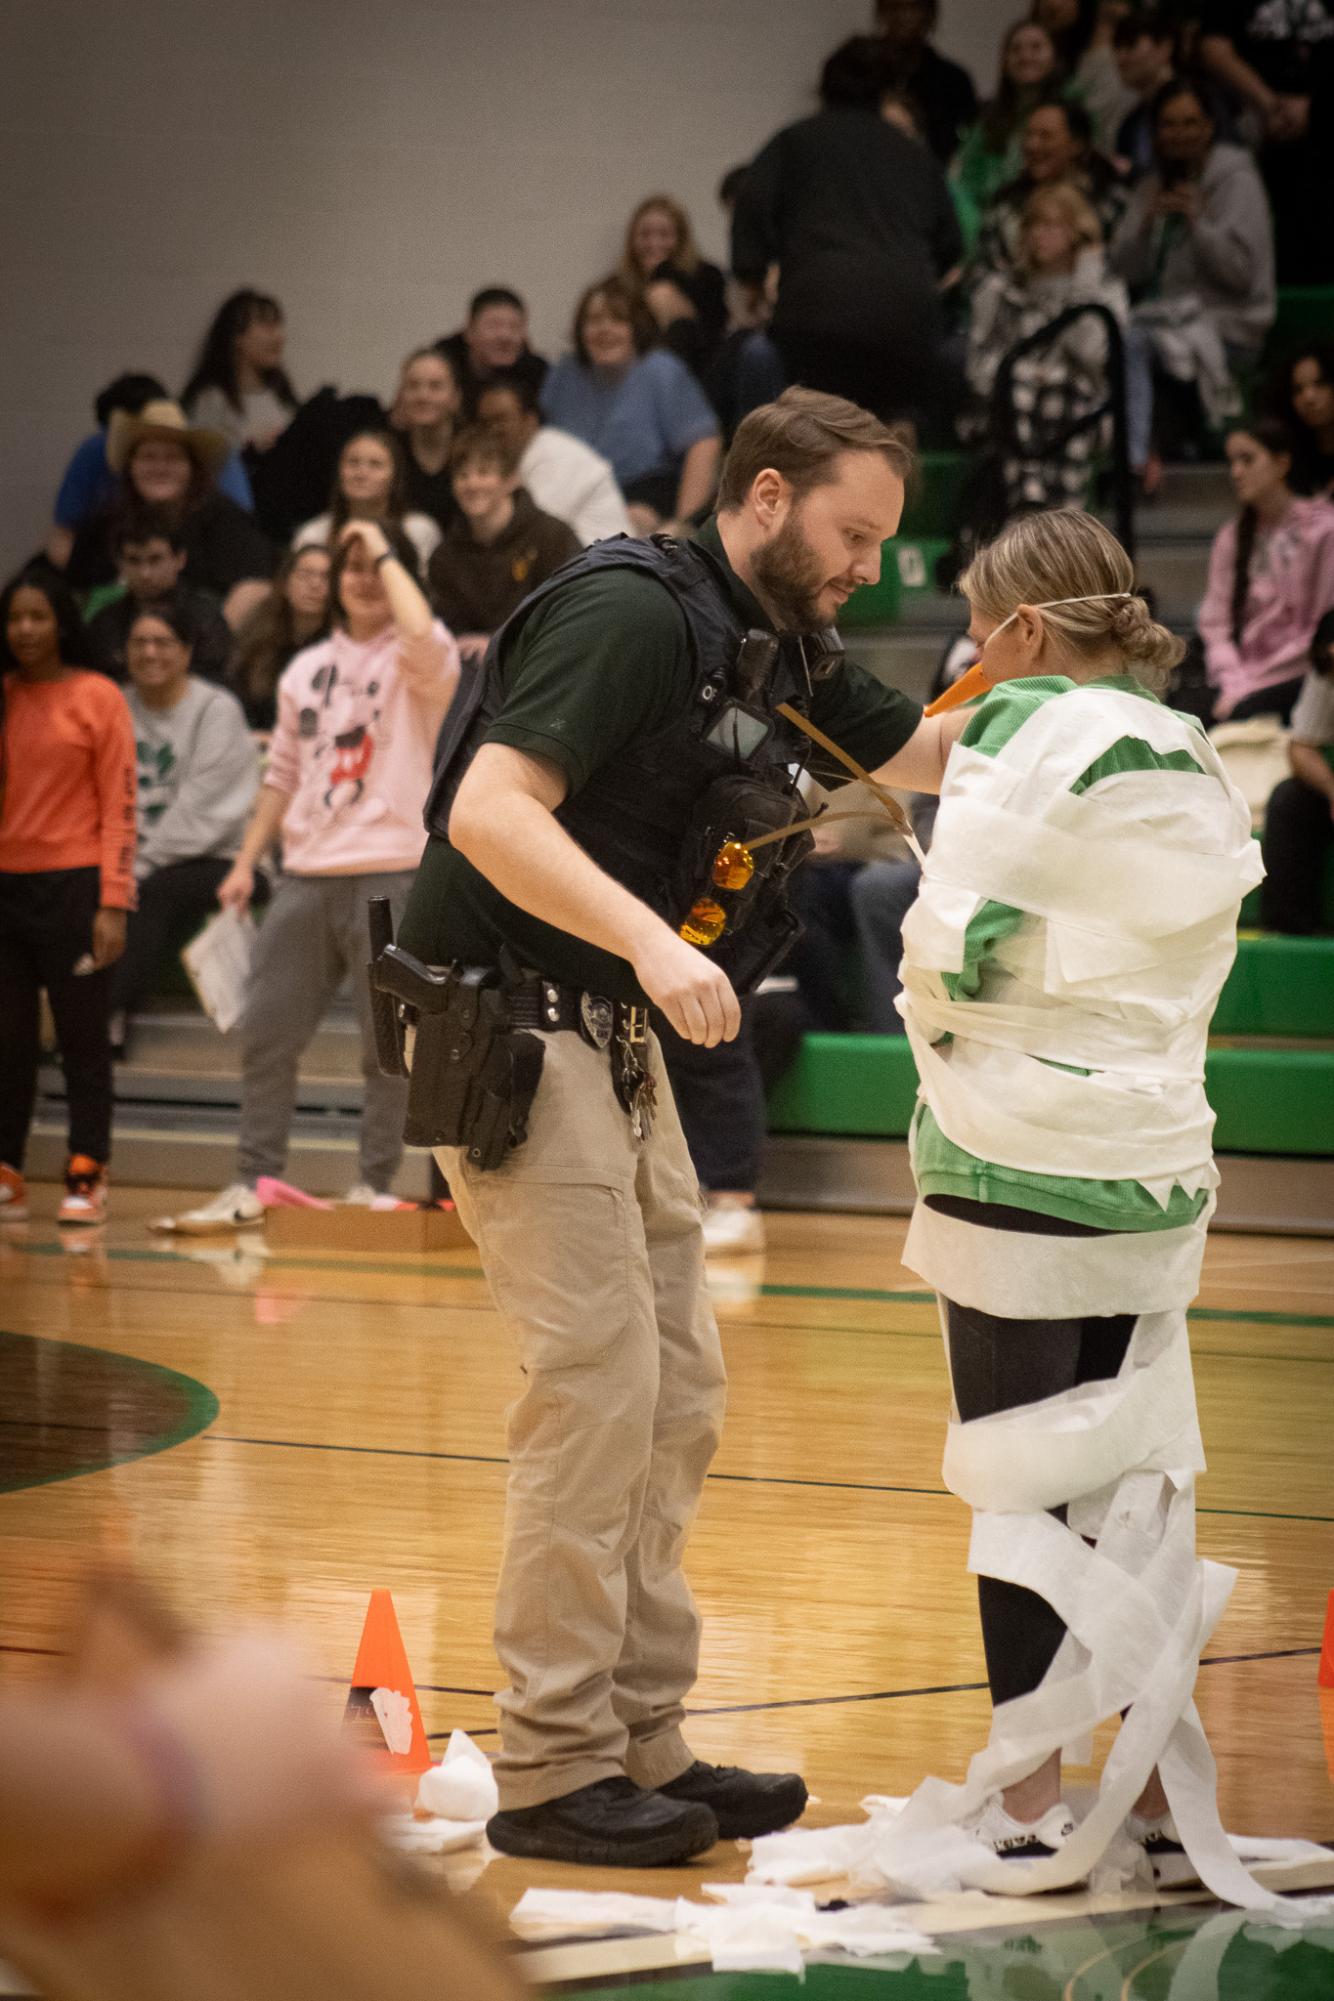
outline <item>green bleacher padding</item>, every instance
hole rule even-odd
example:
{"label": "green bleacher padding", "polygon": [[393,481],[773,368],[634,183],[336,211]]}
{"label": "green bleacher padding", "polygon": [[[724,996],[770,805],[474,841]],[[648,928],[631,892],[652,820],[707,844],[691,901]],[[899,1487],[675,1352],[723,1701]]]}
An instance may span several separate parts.
{"label": "green bleacher padding", "polygon": [[1276,319],[1269,339],[1269,352],[1278,356],[1302,341],[1334,338],[1334,286],[1283,287],[1278,291]]}
{"label": "green bleacher padding", "polygon": [[904,1137],[918,1090],[915,1066],[905,1037],[862,1035],[807,1034],[793,1062],[769,1097],[770,1130],[844,1135]]}
{"label": "green bleacher padding", "polygon": [[896,552],[897,544],[891,540],[882,546],[881,574],[878,583],[865,585],[856,591],[843,607],[838,616],[840,627],[851,629],[891,625],[898,619],[902,592]]}
{"label": "green bleacher padding", "polygon": [[920,455],[916,471],[909,483],[900,533],[911,539],[943,538],[947,540],[954,535],[960,518],[963,494],[969,470],[969,456],[961,451],[928,451]]}
{"label": "green bleacher padding", "polygon": [[1211,1029],[1216,1036],[1334,1037],[1334,938],[1302,938],[1267,935],[1239,939],[1237,959],[1220,998]]}
{"label": "green bleacher padding", "polygon": [[[769,1098],[770,1128],[774,1132],[901,1139],[906,1136],[916,1092],[915,1067],[905,1038],[852,1035],[806,1035],[796,1058]],[[1334,1051],[1210,1049],[1207,1065],[1208,1095],[1218,1114],[1215,1145],[1229,1152],[1334,1155]]]}
{"label": "green bleacher padding", "polygon": [[904,597],[934,592],[937,564],[950,545],[944,537],[908,538],[900,536],[891,544],[886,545],[885,561],[895,560],[900,584]]}
{"label": "green bleacher padding", "polygon": [[1334,1156],[1334,1052],[1320,1051],[1211,1048],[1206,1065],[1206,1087],[1217,1116],[1214,1143],[1219,1151]]}

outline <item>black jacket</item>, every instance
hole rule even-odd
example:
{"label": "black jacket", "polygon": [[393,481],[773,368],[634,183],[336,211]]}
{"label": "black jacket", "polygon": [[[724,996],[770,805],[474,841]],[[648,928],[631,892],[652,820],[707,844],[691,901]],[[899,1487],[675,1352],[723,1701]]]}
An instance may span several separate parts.
{"label": "black jacket", "polygon": [[943,170],[929,151],[870,110],[826,110],[779,131],[748,169],[733,219],[732,260],[736,276],[746,282],[760,282],[771,262],[780,264],[779,294],[773,322],[775,334],[836,329],[845,340],[853,328],[867,347],[914,324],[925,339],[934,339],[939,322],[938,280],[962,258],[962,239]]}
{"label": "black jacket", "polygon": [[968,72],[927,45],[911,58],[894,66],[894,84],[910,98],[920,110],[927,143],[942,165],[949,165],[965,130],[973,124],[979,111],[976,91]]}

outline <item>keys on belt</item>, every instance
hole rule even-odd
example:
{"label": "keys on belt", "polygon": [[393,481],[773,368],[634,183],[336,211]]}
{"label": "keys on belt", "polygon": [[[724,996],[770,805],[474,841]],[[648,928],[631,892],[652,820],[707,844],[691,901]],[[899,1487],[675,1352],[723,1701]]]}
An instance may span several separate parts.
{"label": "keys on belt", "polygon": [[656,1104],[656,1086],[648,1060],[649,1014],[647,1007],[628,1004],[538,978],[508,990],[513,1025],[551,1033],[574,1028],[592,1048],[609,1053],[614,1087],[618,1100],[630,1118],[632,1135],[638,1143],[650,1136]]}

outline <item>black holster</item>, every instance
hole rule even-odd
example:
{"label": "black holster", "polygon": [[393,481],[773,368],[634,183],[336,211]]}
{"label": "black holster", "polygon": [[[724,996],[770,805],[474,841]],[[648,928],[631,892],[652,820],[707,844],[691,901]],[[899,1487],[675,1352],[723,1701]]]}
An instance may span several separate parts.
{"label": "black holster", "polygon": [[[476,1169],[494,1169],[527,1138],[527,1118],[540,1081],[545,1049],[539,1036],[514,1029],[501,975],[496,969],[452,966],[442,970],[428,967],[392,943],[382,943],[369,969],[378,1060],[386,1075],[409,1075],[409,1102],[403,1137],[409,1146],[460,1148]],[[411,1069],[406,1060],[407,1030],[414,1030]],[[377,919],[372,914],[372,943],[377,943]]]}

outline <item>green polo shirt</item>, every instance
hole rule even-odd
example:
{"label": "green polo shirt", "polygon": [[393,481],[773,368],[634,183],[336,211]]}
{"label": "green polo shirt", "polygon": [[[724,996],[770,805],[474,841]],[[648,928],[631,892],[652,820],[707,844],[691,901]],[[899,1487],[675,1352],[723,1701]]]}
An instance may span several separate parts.
{"label": "green polo shirt", "polygon": [[[1174,1187],[1164,1208],[1150,1189],[1133,1180],[1097,1180],[1027,1172],[977,1158],[948,1140],[925,1102],[920,1102],[914,1118],[914,1171],[920,1195],[944,1195],[1020,1208],[1106,1230],[1155,1231],[1183,1226],[1199,1215],[1208,1197]],[[993,757],[1044,702],[1075,686],[1064,677],[1034,677],[1002,684],[986,696],[962,735],[962,744]],[[1024,912],[997,901],[984,902],[966,927],[962,971],[941,976],[952,1000],[965,1002],[983,997],[995,947],[1024,920]],[[1070,789],[1078,795],[1104,779],[1131,772],[1191,772],[1207,783],[1210,775],[1187,751],[1159,753],[1144,739],[1129,734],[1116,742],[1078,777]],[[1118,674],[1089,684],[1135,694],[1152,704],[1158,699],[1132,677]]]}
{"label": "green polo shirt", "polygon": [[[630,743],[655,734],[689,709],[694,686],[685,616],[668,590],[652,577],[628,569],[601,571],[573,581],[546,598],[519,632],[506,660],[503,704],[485,739],[544,759],[564,773],[571,797]],[[429,837],[401,927],[402,946],[430,964],[497,965],[502,947],[549,978],[632,1003],[645,1000],[629,963],[533,917],[510,902],[443,837]],[[815,687],[811,716],[821,729],[869,770],[881,765],[905,744],[920,723],[921,707],[850,662]],[[714,520],[700,533],[699,542],[721,563],[732,602],[746,628],[772,625],[757,601],[730,566]]]}

